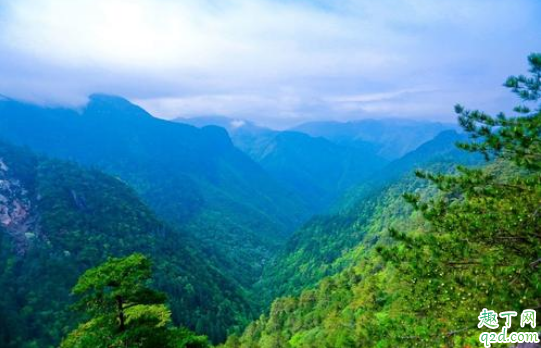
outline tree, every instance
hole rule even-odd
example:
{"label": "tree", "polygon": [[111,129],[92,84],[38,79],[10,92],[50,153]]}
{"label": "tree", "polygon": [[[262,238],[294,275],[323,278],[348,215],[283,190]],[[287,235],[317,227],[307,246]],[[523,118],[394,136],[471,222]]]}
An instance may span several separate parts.
{"label": "tree", "polygon": [[195,335],[186,329],[173,327],[171,323],[171,313],[165,304],[166,297],[161,293],[153,290],[148,286],[152,274],[150,261],[144,256],[136,253],[124,258],[112,258],[100,266],[87,270],[79,279],[73,290],[74,294],[82,297],[75,307],[86,312],[89,316],[90,320],[82,324],[65,338],[61,344],[61,348],[84,348],[88,347],[97,348],[136,347],[147,348],[185,348],[208,347],[207,341],[205,337]]}
{"label": "tree", "polygon": [[487,307],[498,311],[540,308],[541,224],[541,110],[539,106],[541,79],[541,53],[528,56],[531,76],[510,76],[504,84],[520,97],[524,104],[515,108],[516,116],[508,118],[503,112],[494,117],[480,111],[470,111],[459,105],[455,107],[461,125],[472,137],[472,143],[458,144],[465,150],[483,154],[489,162],[484,167],[473,169],[459,166],[455,175],[447,175],[418,172],[419,177],[428,180],[440,190],[436,198],[424,199],[415,194],[406,194],[405,198],[429,223],[428,230],[415,234],[392,231],[392,235],[402,243],[390,248],[380,248],[381,253],[403,273],[412,285],[413,290],[408,296],[410,311],[420,318],[432,317],[430,329],[434,336],[416,337],[428,341],[436,339],[444,340],[448,344],[468,335],[478,334],[475,327],[476,318],[482,308]]}

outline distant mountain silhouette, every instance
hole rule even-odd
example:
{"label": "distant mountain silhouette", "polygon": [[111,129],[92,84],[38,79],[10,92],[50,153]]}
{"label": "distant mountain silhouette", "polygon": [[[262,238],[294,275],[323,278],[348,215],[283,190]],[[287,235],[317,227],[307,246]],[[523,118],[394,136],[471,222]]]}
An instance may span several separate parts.
{"label": "distant mountain silhouette", "polygon": [[178,122],[185,122],[200,127],[210,125],[224,127],[229,133],[234,144],[246,153],[276,179],[297,193],[314,212],[320,212],[327,208],[333,201],[349,188],[361,182],[373,172],[383,167],[387,161],[379,156],[374,152],[376,147],[369,144],[365,147],[336,144],[321,137],[313,137],[304,133],[293,131],[278,131],[256,125],[246,120],[214,116],[185,119],[177,119]]}
{"label": "distant mountain silhouette", "polygon": [[420,145],[433,138],[443,130],[454,129],[458,129],[457,125],[425,121],[418,121],[399,119],[386,119],[378,120],[368,119],[363,120],[344,122],[338,122],[330,121],[305,123],[293,128],[292,130],[303,132],[316,137],[320,136],[339,144],[361,147],[367,146],[367,143],[377,147],[377,153],[381,156],[389,160],[396,159],[415,149]]}
{"label": "distant mountain silhouette", "polygon": [[209,126],[200,129],[189,125],[157,119],[141,108],[120,97],[96,94],[91,96],[88,104],[81,110],[42,107],[12,100],[0,100],[0,137],[13,143],[27,146],[38,152],[99,168],[118,177],[135,188],[140,196],[162,217],[182,227],[187,233],[200,241],[199,246],[219,268],[245,285],[250,285],[258,276],[264,263],[292,230],[308,217],[308,210],[301,199],[278,183],[256,163],[233,145],[226,131],[221,128]]}

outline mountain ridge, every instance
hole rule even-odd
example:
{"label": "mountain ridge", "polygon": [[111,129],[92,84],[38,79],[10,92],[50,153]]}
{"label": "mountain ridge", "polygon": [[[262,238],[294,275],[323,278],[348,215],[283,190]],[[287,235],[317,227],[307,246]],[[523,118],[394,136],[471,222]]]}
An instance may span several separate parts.
{"label": "mountain ridge", "polygon": [[162,218],[181,227],[200,241],[207,255],[227,273],[247,287],[258,277],[265,260],[269,258],[292,230],[307,218],[309,213],[301,200],[278,183],[257,164],[233,145],[226,132],[216,127],[199,128],[155,118],[141,108],[122,98],[94,94],[86,107],[78,110],[47,108],[15,101],[0,101],[0,136],[15,144],[27,146],[36,152],[94,167],[120,178],[134,188],[143,200]]}
{"label": "mountain ridge", "polygon": [[376,240],[382,236],[377,233],[381,233],[387,220],[403,221],[410,217],[411,210],[400,197],[403,193],[423,188],[421,181],[415,178],[414,170],[420,168],[448,171],[456,164],[477,164],[483,159],[457,149],[454,143],[468,139],[463,135],[451,130],[443,132],[414,151],[401,158],[390,163],[382,170],[373,174],[368,180],[351,189],[325,214],[315,216],[294,233],[273,261],[266,269],[261,281],[258,285],[262,292],[267,291],[267,300],[282,296],[297,295],[301,290],[315,286],[321,279],[338,273],[352,264],[370,245],[362,242],[370,243],[369,234]]}
{"label": "mountain ridge", "polygon": [[380,169],[387,161],[379,156],[368,146],[361,148],[333,142],[323,137],[314,137],[308,134],[293,130],[278,131],[256,125],[248,121],[220,116],[186,119],[177,119],[177,122],[186,122],[199,127],[212,124],[222,127],[227,130],[235,146],[242,150],[258,163],[275,179],[298,194],[311,208],[313,212],[321,212],[328,208],[342,194],[352,186],[361,182],[374,171]]}
{"label": "mountain ridge", "polygon": [[413,150],[423,143],[431,139],[443,130],[452,129],[458,129],[457,125],[438,122],[416,120],[396,119],[365,119],[353,121],[343,122],[334,121],[308,122],[292,128],[292,130],[300,131],[315,136],[321,136],[339,144],[346,144],[363,148],[367,146],[376,146],[376,152],[381,156],[389,160],[394,160]]}
{"label": "mountain ridge", "polygon": [[[243,323],[251,314],[251,305],[239,284],[222,273],[209,263],[201,252],[195,249],[195,241],[181,231],[163,222],[139,199],[134,191],[120,180],[93,169],[85,169],[73,163],[36,156],[28,150],[0,142],[0,285],[3,290],[0,296],[0,310],[10,315],[1,319],[5,325],[0,326],[0,346],[18,347],[24,342],[44,347],[58,342],[80,317],[68,309],[73,300],[69,291],[83,271],[104,261],[111,256],[124,256],[134,252],[141,252],[153,257],[157,274],[156,287],[174,296],[169,299],[175,321],[218,340],[225,338],[226,329]],[[3,333],[3,327],[20,327],[6,337]],[[30,308],[34,315],[28,315]]]}

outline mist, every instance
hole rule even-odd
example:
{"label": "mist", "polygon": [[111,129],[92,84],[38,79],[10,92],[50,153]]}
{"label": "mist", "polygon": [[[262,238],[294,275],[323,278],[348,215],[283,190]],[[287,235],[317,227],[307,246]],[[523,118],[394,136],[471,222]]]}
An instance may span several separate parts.
{"label": "mist", "polygon": [[315,1],[227,0],[223,1],[123,0],[20,0],[0,3],[0,95],[46,105],[77,107],[86,103],[88,95],[97,92],[124,96],[162,118],[222,115],[247,119],[261,124],[282,127],[310,120],[343,120],[393,117],[450,121],[454,119],[452,107],[457,102],[491,111],[508,110],[514,101],[500,85],[510,73],[525,70],[524,56],[539,48],[541,25],[538,20],[541,4],[535,0],[505,1],[406,1]]}

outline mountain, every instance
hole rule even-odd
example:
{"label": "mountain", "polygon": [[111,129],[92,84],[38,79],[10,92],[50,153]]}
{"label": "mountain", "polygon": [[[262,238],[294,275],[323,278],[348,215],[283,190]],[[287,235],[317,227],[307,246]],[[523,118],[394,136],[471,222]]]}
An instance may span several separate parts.
{"label": "mountain", "polygon": [[[445,131],[409,154],[391,163],[353,191],[331,214],[314,218],[294,234],[276,260],[268,266],[259,287],[267,300],[273,302],[269,310],[248,326],[241,336],[231,335],[221,348],[260,347],[359,347],[372,346],[385,347],[408,346],[433,347],[452,339],[445,335],[429,335],[430,341],[417,339],[430,325],[430,319],[423,319],[427,314],[412,312],[411,296],[415,289],[423,287],[414,279],[406,278],[382,259],[376,247],[394,245],[389,228],[415,233],[426,228],[426,221],[405,202],[401,195],[406,192],[413,192],[428,197],[435,195],[435,189],[413,175],[412,171],[417,167],[434,172],[452,172],[456,164],[477,165],[483,162],[483,158],[458,150],[453,143],[468,140],[465,136],[452,131]],[[456,345],[463,346],[477,342],[478,336],[476,332],[468,341],[455,341]]]}
{"label": "mountain", "polygon": [[[260,347],[292,348],[315,347],[468,347],[482,346],[489,334],[480,333],[477,323],[487,311],[486,307],[497,308],[515,308],[523,313],[534,312],[541,296],[539,264],[539,211],[541,174],[540,155],[541,114],[537,111],[530,115],[508,118],[502,115],[494,117],[478,112],[461,111],[460,121],[474,138],[465,148],[476,153],[459,156],[449,147],[447,151],[441,146],[454,140],[464,141],[464,136],[445,132],[416,151],[389,165],[388,170],[394,167],[400,172],[414,166],[430,172],[416,176],[393,174],[384,178],[375,178],[375,190],[363,184],[353,202],[349,202],[334,215],[295,235],[285,253],[289,260],[278,265],[271,283],[278,284],[286,295],[275,300],[269,311],[250,324],[241,336],[231,335],[221,348]],[[516,323],[502,330],[503,337],[507,330],[522,331]],[[293,263],[294,274],[282,267]],[[539,341],[534,333],[530,342]],[[537,325],[534,319],[527,330]],[[517,347],[531,344],[519,343]],[[511,281],[501,282],[506,277]]]}
{"label": "mountain", "polygon": [[205,116],[191,117],[187,118],[179,117],[173,120],[174,121],[180,123],[188,124],[200,128],[207,126],[216,126],[221,127],[227,130],[228,132],[236,129],[241,130],[249,130],[251,133],[257,130],[264,131],[272,131],[268,128],[259,126],[247,120],[243,119],[237,119],[224,116],[214,115]]}
{"label": "mountain", "polygon": [[0,143],[0,290],[0,347],[43,347],[56,346],[61,338],[82,318],[70,310],[69,306],[73,301],[70,291],[77,279],[87,268],[96,266],[112,256],[124,256],[138,251],[152,258],[156,276],[155,286],[168,294],[175,321],[218,340],[224,339],[227,329],[240,325],[251,316],[251,306],[239,284],[215,268],[195,246],[196,242],[183,232],[163,222],[140,200],[135,192],[119,179],[95,170],[89,170],[72,163],[39,157],[28,150]]}
{"label": "mountain", "polygon": [[303,133],[287,131],[278,133],[267,145],[257,162],[277,179],[295,190],[308,202],[312,202],[315,206],[315,211],[322,212],[348,189],[360,183],[375,171],[382,167],[387,162],[369,151],[351,147],[336,145],[325,139],[311,137]]}
{"label": "mountain", "polygon": [[353,146],[361,148],[375,148],[378,155],[389,160],[397,159],[431,139],[444,130],[456,130],[459,128],[455,125],[436,122],[405,120],[399,119],[390,119],[374,120],[368,119],[363,120],[344,122],[335,122],[331,121],[319,122],[311,122],[305,123],[293,128],[292,130],[302,132],[317,137],[323,137],[338,144]]}
{"label": "mountain", "polygon": [[104,95],[92,95],[88,104],[79,110],[40,107],[11,100],[0,100],[0,137],[19,145],[26,145],[37,152],[95,167],[120,178],[134,188],[141,197],[160,217],[181,227],[200,242],[201,248],[211,262],[248,288],[259,277],[263,265],[296,226],[307,218],[308,210],[296,195],[279,184],[256,163],[233,145],[226,132],[218,127],[199,128],[155,118],[141,108],[122,98]]}
{"label": "mountain", "polygon": [[391,162],[375,173],[365,182],[350,190],[344,195],[341,198],[331,210],[336,211],[342,211],[346,210],[353,204],[360,201],[365,197],[371,194],[378,194],[385,186],[398,181],[405,176],[412,175],[416,169],[422,169],[428,166],[434,166],[447,164],[477,164],[482,161],[479,155],[475,156],[458,148],[456,144],[462,142],[467,142],[468,138],[465,134],[456,132],[455,130],[445,130],[440,133],[430,140],[424,143],[414,150]]}
{"label": "mountain", "polygon": [[267,294],[266,299],[271,300],[278,296],[297,294],[303,289],[313,287],[323,278],[337,273],[350,266],[376,241],[380,238],[386,227],[393,223],[399,224],[409,220],[412,212],[401,197],[404,192],[413,192],[426,187],[426,182],[415,178],[414,170],[418,168],[429,168],[435,171],[449,171],[457,164],[476,164],[482,159],[455,148],[455,142],[468,140],[465,136],[452,131],[444,131],[433,139],[422,145],[418,149],[391,163],[358,186],[350,190],[328,214],[314,217],[293,234],[281,252],[266,268],[262,279],[258,286],[262,292]]}
{"label": "mountain", "polygon": [[242,119],[229,118],[224,116],[203,116],[191,118],[179,118],[175,119],[176,122],[189,124],[200,128],[208,126],[215,126],[223,128],[227,131],[234,145],[252,158],[257,161],[264,155],[268,145],[280,131],[275,130],[257,125],[249,121]]}
{"label": "mountain", "polygon": [[189,119],[177,119],[198,126],[216,125],[226,129],[235,145],[246,153],[266,170],[272,177],[292,190],[306,202],[313,212],[320,212],[325,210],[342,194],[348,189],[364,180],[375,171],[382,168],[387,161],[376,154],[368,148],[363,149],[358,147],[339,145],[321,137],[313,137],[300,132],[288,131],[277,131],[255,125],[251,122],[221,117],[202,117]]}

